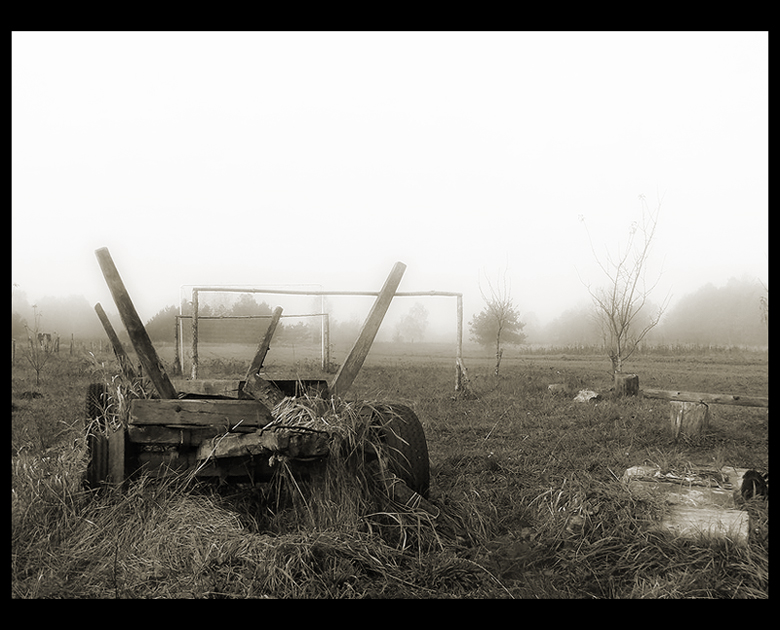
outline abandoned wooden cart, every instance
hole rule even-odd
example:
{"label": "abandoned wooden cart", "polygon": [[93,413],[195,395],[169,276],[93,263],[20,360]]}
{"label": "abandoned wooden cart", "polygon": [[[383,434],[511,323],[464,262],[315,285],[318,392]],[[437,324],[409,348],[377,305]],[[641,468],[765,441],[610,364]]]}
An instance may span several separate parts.
{"label": "abandoned wooden cart", "polygon": [[[429,458],[424,432],[418,417],[409,406],[385,402],[345,401],[345,395],[361,368],[405,270],[403,263],[396,263],[379,294],[350,353],[331,382],[323,380],[266,380],[259,374],[281,315],[281,308],[276,309],[243,380],[170,380],[137,313],[107,249],[101,248],[95,253],[144,374],[155,390],[151,397],[134,395],[134,388],[98,383],[90,384],[87,393],[88,484],[93,487],[118,486],[137,473],[159,476],[181,473],[200,478],[257,482],[269,481],[280,464],[293,462],[304,465],[325,461],[332,449],[345,447],[349,431],[368,432],[375,439],[366,441],[361,456],[374,465],[391,498],[407,503],[425,504],[429,483]],[[99,303],[95,307],[124,373],[126,383],[139,383],[132,364]]]}

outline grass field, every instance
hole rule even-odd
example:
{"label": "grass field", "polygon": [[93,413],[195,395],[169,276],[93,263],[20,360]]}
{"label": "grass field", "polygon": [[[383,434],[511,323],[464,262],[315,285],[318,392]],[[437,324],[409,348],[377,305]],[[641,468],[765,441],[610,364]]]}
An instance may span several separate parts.
{"label": "grass field", "polygon": [[[474,398],[455,397],[453,349],[446,346],[408,347],[376,343],[349,397],[406,403],[414,408],[425,429],[431,461],[431,500],[444,514],[437,523],[418,513],[360,513],[366,506],[326,484],[309,487],[308,501],[279,501],[278,489],[219,489],[138,480],[121,495],[93,495],[81,489],[84,467],[83,414],[87,384],[109,378],[117,369],[112,357],[56,355],[43,371],[41,384],[35,387],[35,374],[17,356],[12,375],[12,598],[219,598],[284,597],[313,598],[768,598],[768,501],[750,502],[751,534],[748,546],[722,540],[675,538],[648,528],[665,506],[633,496],[618,479],[628,467],[648,463],[679,472],[693,465],[729,465],[768,471],[768,410],[755,408],[711,406],[712,424],[705,435],[675,443],[670,436],[668,402],[639,398],[616,400],[610,396],[607,358],[554,350],[544,354],[506,353],[498,379],[492,375],[493,360],[472,349],[464,354]],[[768,352],[735,351],[641,356],[627,365],[645,387],[768,397]],[[315,359],[273,348],[267,364],[269,376],[320,377]],[[203,353],[204,377],[241,377],[252,351],[215,359]],[[603,392],[603,400],[584,404],[546,391],[551,382]],[[173,350],[164,347],[160,356],[169,361]]]}

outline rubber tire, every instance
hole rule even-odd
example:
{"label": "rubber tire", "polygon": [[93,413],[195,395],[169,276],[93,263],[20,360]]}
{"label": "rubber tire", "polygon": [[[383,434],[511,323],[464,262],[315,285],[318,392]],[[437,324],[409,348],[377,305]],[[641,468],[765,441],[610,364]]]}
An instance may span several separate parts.
{"label": "rubber tire", "polygon": [[[87,454],[88,458],[85,482],[87,486],[92,489],[100,488],[107,481],[109,473],[109,453],[108,438],[104,431],[106,424],[104,413],[106,402],[107,388],[104,383],[91,383],[88,387],[86,401],[86,424]],[[92,428],[93,422],[98,426]]]}
{"label": "rubber tire", "polygon": [[407,406],[398,404],[391,404],[383,406],[387,409],[381,412],[382,419],[379,423],[383,441],[388,448],[389,467],[392,472],[405,482],[407,486],[425,498],[428,498],[430,479],[430,465],[427,444],[423,428],[415,412]]}

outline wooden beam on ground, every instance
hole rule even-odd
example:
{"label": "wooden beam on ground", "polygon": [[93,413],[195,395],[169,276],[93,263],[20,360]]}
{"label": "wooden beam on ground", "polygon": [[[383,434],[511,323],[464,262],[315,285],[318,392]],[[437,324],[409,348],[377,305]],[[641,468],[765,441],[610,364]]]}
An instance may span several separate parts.
{"label": "wooden beam on ground", "polygon": [[99,248],[95,253],[124,325],[143,368],[161,398],[168,399],[173,399],[177,397],[177,392],[169,379],[128,293],[107,248]]}
{"label": "wooden beam on ground", "polygon": [[131,362],[113,327],[100,303],[96,303],[94,308],[112,345],[113,351],[119,362],[123,374],[129,379],[134,379],[136,375]]}
{"label": "wooden beam on ground", "polygon": [[647,398],[651,398],[682,402],[701,402],[709,404],[716,404],[740,406],[753,407],[761,407],[768,408],[768,397],[743,396],[689,392],[670,390],[646,389],[642,389],[641,394]]}
{"label": "wooden beam on ground", "polygon": [[355,380],[364,362],[389,306],[397,290],[406,268],[405,264],[397,262],[391,271],[376,299],[374,304],[352,349],[338,371],[330,388],[330,393],[335,396],[343,396]]}

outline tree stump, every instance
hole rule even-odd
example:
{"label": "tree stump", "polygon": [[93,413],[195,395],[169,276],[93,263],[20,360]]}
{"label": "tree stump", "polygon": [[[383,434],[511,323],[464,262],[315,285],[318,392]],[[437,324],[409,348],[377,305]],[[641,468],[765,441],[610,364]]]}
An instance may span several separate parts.
{"label": "tree stump", "polygon": [[614,378],[615,392],[618,397],[631,396],[637,396],[639,393],[639,379],[637,374],[630,374],[616,373]]}
{"label": "tree stump", "polygon": [[709,408],[707,404],[702,402],[686,402],[670,401],[671,411],[670,416],[672,433],[675,440],[682,436],[687,436],[689,437],[699,435],[709,427]]}

